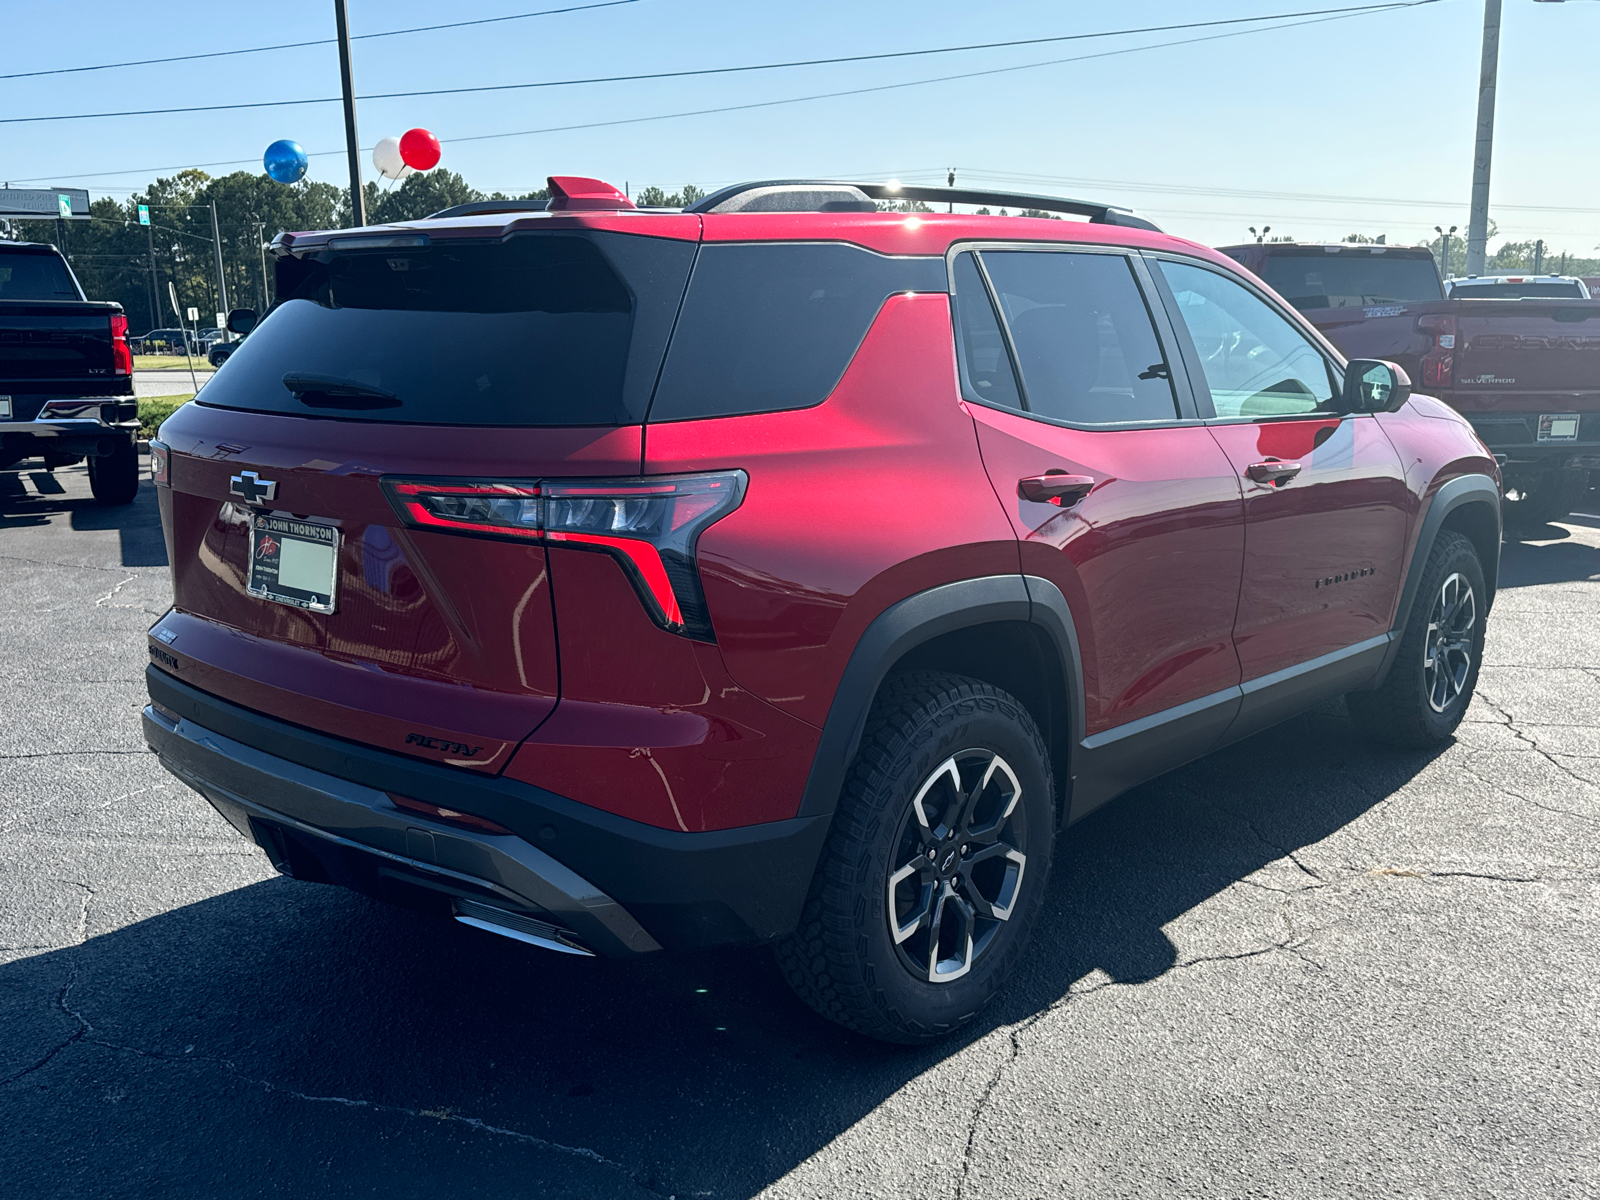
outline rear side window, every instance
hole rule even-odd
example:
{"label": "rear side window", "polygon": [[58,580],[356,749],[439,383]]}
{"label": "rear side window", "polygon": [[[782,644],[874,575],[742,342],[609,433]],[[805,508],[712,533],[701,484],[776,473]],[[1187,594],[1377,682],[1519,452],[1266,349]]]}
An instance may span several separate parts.
{"label": "rear side window", "polygon": [[1009,329],[1021,375],[1027,410],[1039,416],[1074,424],[1118,424],[1175,420],[1178,412],[1168,364],[1131,265],[1122,255],[1008,250],[981,253]]}
{"label": "rear side window", "polygon": [[650,413],[653,423],[804,408],[821,403],[837,384],[887,297],[898,291],[944,292],[948,288],[942,258],[896,258],[840,243],[739,243],[702,246]]}
{"label": "rear side window", "polygon": [[278,273],[280,301],[208,384],[202,402],[223,407],[362,420],[453,425],[539,426],[632,424],[642,421],[693,259],[694,243],[603,232],[520,235],[495,244],[435,241],[427,247],[347,252],[310,260],[283,260]]}
{"label": "rear side window", "polygon": [[1451,285],[1451,297],[1463,299],[1548,298],[1583,299],[1587,298],[1581,285],[1576,280],[1572,281],[1532,283],[1495,283],[1491,284],[1471,283],[1467,284],[1455,283]]}
{"label": "rear side window", "polygon": [[0,300],[36,301],[80,300],[79,293],[64,262],[52,253],[10,252],[0,254]]}

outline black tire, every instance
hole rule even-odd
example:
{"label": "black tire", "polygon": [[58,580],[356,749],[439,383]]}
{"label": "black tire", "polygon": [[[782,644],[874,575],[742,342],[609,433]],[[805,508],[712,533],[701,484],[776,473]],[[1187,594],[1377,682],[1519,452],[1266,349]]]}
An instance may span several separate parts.
{"label": "black tire", "polygon": [[[1055,832],[1055,793],[1047,750],[1030,714],[1016,699],[993,686],[958,675],[926,671],[893,676],[879,692],[842,794],[797,932],[776,947],[777,962],[793,989],[821,1015],[873,1038],[907,1045],[945,1036],[973,1018],[998,992],[1029,940],[1049,875]],[[897,890],[891,907],[891,876],[907,871]],[[927,795],[920,817],[913,802],[921,791]],[[903,913],[899,940],[890,926]]]}
{"label": "black tire", "polygon": [[1516,529],[1530,529],[1566,518],[1581,503],[1588,487],[1588,471],[1573,469],[1554,469],[1543,472],[1525,491],[1518,487],[1516,496],[1503,502],[1503,517],[1505,526]]}
{"label": "black tire", "polygon": [[131,502],[136,496],[139,485],[140,462],[136,444],[133,438],[119,438],[112,454],[88,459],[88,470],[92,493],[98,502],[110,505],[123,505]]}
{"label": "black tire", "polygon": [[1449,741],[1471,702],[1483,653],[1487,593],[1481,563],[1473,544],[1461,534],[1447,530],[1440,533],[1431,549],[1398,652],[1382,685],[1377,690],[1347,694],[1346,705],[1356,724],[1372,737],[1399,747],[1421,749],[1436,747]]}

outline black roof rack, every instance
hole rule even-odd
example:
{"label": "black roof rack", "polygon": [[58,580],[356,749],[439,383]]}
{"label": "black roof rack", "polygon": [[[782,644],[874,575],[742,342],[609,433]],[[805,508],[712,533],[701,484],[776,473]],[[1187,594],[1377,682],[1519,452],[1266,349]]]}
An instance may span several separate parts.
{"label": "black roof rack", "polygon": [[463,203],[429,215],[425,219],[450,218],[493,213],[522,212],[541,212],[547,210],[548,200],[508,200],[491,200]]}
{"label": "black roof rack", "polygon": [[742,194],[760,189],[854,189],[873,201],[917,200],[927,203],[951,203],[1010,206],[1085,216],[1093,223],[1160,231],[1158,226],[1128,209],[1102,203],[1050,196],[967,188],[826,180],[770,180],[736,184],[710,194],[683,211],[699,213],[715,212],[728,201]]}

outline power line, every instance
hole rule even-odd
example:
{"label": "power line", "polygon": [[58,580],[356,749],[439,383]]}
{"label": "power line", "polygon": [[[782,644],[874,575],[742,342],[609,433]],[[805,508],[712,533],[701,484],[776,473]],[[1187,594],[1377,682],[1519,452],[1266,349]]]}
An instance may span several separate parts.
{"label": "power line", "polygon": [[[1389,3],[1156,26],[894,52],[688,70],[492,85],[367,94],[355,98],[368,100],[482,93],[718,75],[917,57],[1001,48],[1137,35],[1151,33],[1313,17],[1329,19],[1429,5],[1441,0],[1395,0]],[[341,96],[270,101],[26,117],[0,118],[0,123],[25,123],[240,110],[339,103]],[[998,69],[1013,70],[1048,63]],[[1078,59],[1061,59],[1054,62],[1082,61]],[[950,76],[953,80],[969,76]]]}
{"label": "power line", "polygon": [[[443,145],[617,126],[786,105],[949,82],[1212,41],[1344,19],[1380,11],[1389,11],[1437,3],[1441,0],[1409,0],[1405,3],[1370,6],[1334,15],[1203,36],[1118,49],[1077,56],[924,79],[766,101],[554,127],[440,139]],[[133,174],[144,174],[209,167],[241,166],[258,162],[253,158],[78,174],[34,177],[19,182],[36,182],[42,179],[87,179]],[[310,152],[308,158],[345,154],[342,149]]]}
{"label": "power line", "polygon": [[[43,70],[0,75],[0,80],[4,80],[182,62],[334,44],[335,39],[314,40],[158,58]],[[498,17],[384,31],[356,35],[350,40],[362,40],[444,30],[604,8],[636,3],[641,0],[602,0],[598,2],[562,8],[541,10]]]}

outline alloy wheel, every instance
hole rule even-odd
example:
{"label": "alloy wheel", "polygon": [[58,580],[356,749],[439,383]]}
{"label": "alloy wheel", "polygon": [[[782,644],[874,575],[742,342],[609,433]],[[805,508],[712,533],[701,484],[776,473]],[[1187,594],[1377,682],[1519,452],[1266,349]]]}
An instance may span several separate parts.
{"label": "alloy wheel", "polygon": [[1476,618],[1475,595],[1470,583],[1462,573],[1456,572],[1446,578],[1434,602],[1427,629],[1424,650],[1424,682],[1430,707],[1436,712],[1444,713],[1461,696],[1471,670]]}
{"label": "alloy wheel", "polygon": [[990,749],[967,749],[940,763],[917,791],[901,821],[895,841],[887,887],[889,930],[902,965],[917,978],[936,984],[949,983],[966,975],[1014,912],[1025,869],[1025,809],[1019,806],[1023,790],[1012,767]]}

